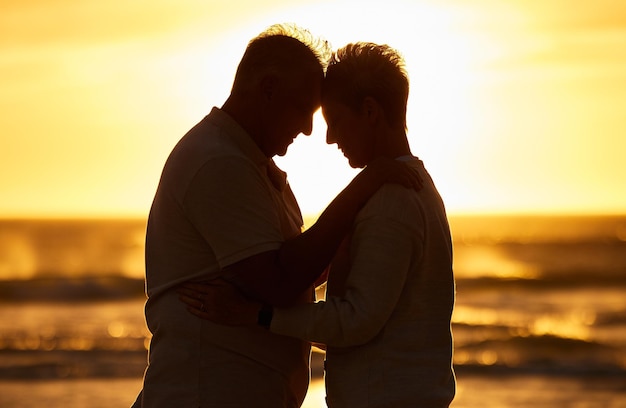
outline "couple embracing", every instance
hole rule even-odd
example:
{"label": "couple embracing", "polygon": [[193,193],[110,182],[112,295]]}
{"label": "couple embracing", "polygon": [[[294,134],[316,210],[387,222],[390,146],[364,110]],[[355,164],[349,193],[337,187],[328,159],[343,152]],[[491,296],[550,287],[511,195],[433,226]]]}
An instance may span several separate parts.
{"label": "couple embracing", "polygon": [[[275,25],[249,42],[237,70],[230,95],[221,108],[215,108],[179,141],[166,162],[150,212],[146,236],[146,320],[152,336],[143,387],[133,407],[179,407],[296,408],[302,405],[309,384],[311,343],[326,349],[325,376],[328,407],[448,407],[455,393],[450,322],[455,296],[450,232],[443,203],[422,162],[410,152],[405,118],[410,83],[400,54],[387,45],[353,42],[331,53],[328,44],[294,25]],[[284,154],[298,134],[311,135],[314,114],[320,107],[327,125],[327,142],[341,149],[352,167],[363,169],[322,213],[314,225],[303,232],[302,215],[285,176],[271,158]],[[325,300],[315,300],[315,286],[327,283]]]}

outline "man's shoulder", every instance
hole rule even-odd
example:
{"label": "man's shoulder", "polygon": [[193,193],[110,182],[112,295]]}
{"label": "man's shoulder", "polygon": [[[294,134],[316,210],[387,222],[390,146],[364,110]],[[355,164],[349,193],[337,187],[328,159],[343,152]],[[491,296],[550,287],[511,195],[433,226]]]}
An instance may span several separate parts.
{"label": "man's shoulder", "polygon": [[173,153],[179,152],[192,153],[197,155],[224,156],[243,156],[241,149],[228,136],[227,132],[219,126],[211,121],[207,116],[187,132],[179,141],[174,149]]}
{"label": "man's shoulder", "polygon": [[252,160],[223,132],[217,127],[209,123],[200,122],[180,139],[168,157],[166,167],[196,171],[205,166],[214,167],[217,169],[224,168],[237,168],[242,167],[247,168],[254,167]]}
{"label": "man's shoulder", "polygon": [[258,167],[266,161],[266,159],[248,135],[243,132],[234,121],[227,116],[220,110],[214,109],[181,138],[170,155],[169,160],[185,161],[194,166],[214,163],[219,166],[231,164],[237,166],[243,163]]}

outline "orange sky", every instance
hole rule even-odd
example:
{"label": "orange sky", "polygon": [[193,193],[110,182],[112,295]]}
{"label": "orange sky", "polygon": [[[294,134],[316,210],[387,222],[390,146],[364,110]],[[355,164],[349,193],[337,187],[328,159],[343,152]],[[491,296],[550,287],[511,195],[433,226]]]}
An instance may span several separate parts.
{"label": "orange sky", "polygon": [[[572,2],[567,0],[525,1],[474,0],[352,1],[133,1],[86,2],[81,0],[0,1],[0,217],[43,216],[146,216],[166,156],[180,137],[215,105],[220,106],[227,96],[236,66],[248,40],[273,22],[293,21],[328,39],[335,46],[360,40],[390,43],[406,56],[411,82],[408,119],[410,140],[414,153],[424,159],[452,213],[467,212],[626,212],[626,34],[626,2],[605,0]],[[304,213],[317,214],[354,174],[340,154],[324,143],[325,124],[318,115],[312,137],[300,136],[280,163],[288,172]]]}

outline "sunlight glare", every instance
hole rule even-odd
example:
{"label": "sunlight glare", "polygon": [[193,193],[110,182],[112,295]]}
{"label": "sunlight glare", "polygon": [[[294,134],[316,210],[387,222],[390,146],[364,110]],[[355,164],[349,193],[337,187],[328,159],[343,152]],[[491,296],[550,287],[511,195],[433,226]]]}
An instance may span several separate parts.
{"label": "sunlight glare", "polygon": [[[625,31],[616,28],[588,27],[581,21],[564,28],[567,17],[532,2],[475,2],[422,0],[357,1],[276,0],[267,4],[244,0],[238,4],[195,1],[177,3],[155,0],[147,10],[143,4],[63,2],[60,6],[40,2],[12,3],[0,19],[8,35],[1,41],[0,66],[3,70],[0,126],[5,135],[0,150],[0,172],[12,176],[0,178],[0,212],[6,216],[146,216],[166,157],[181,136],[227,98],[238,63],[249,40],[273,23],[292,22],[328,40],[335,49],[355,40],[385,43],[399,50],[406,60],[411,86],[407,117],[410,145],[432,175],[450,213],[537,212],[622,212],[626,201],[623,187],[623,111],[624,57]],[[334,147],[325,145],[325,125],[318,114],[312,138],[299,137],[279,164],[287,171],[305,216],[316,216],[355,174]]]}
{"label": "sunlight glare", "polygon": [[[454,27],[454,22],[461,17],[454,10],[432,4],[400,1],[381,18],[378,3],[364,2],[358,7],[348,2],[311,4],[291,8],[272,16],[275,21],[294,21],[327,39],[334,49],[355,41],[368,41],[387,44],[397,49],[405,58],[411,86],[407,115],[410,142],[415,154],[422,158],[437,181],[450,208],[461,206],[462,197],[452,193],[448,185],[454,185],[455,172],[450,162],[456,156],[473,148],[468,136],[474,126],[476,99],[473,88],[476,77],[473,70],[477,63],[475,59],[486,40],[461,32]],[[324,142],[326,126],[319,114],[314,124],[314,132],[311,138],[298,137],[287,156],[278,160],[289,173],[292,186],[305,214],[318,214],[354,175],[344,158],[331,152],[336,146],[326,146]]]}

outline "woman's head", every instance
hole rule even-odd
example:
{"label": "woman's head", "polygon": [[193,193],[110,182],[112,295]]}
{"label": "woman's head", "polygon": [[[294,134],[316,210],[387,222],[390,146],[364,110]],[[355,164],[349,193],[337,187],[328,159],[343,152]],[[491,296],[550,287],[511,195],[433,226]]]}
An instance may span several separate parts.
{"label": "woman's head", "polygon": [[396,50],[388,46],[365,42],[358,42],[341,48],[334,53],[329,63],[322,89],[322,99],[331,98],[344,104],[356,110],[360,109],[363,102],[367,97],[373,98],[383,109],[388,124],[392,127],[406,129],[406,112],[409,89],[409,82],[403,58]]}

